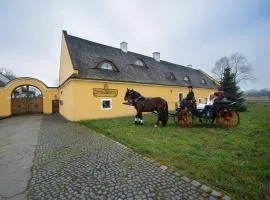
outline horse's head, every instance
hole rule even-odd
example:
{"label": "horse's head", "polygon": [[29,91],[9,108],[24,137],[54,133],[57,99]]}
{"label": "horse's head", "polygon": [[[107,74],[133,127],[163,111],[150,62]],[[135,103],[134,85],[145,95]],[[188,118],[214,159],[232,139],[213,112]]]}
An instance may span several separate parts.
{"label": "horse's head", "polygon": [[129,95],[131,90],[128,89],[128,87],[124,98],[125,102],[126,101],[129,99]]}
{"label": "horse's head", "polygon": [[127,89],[124,99],[126,101],[133,100],[139,97],[140,95],[141,97],[140,93],[139,93],[132,89],[133,90],[131,90],[127,88]]}

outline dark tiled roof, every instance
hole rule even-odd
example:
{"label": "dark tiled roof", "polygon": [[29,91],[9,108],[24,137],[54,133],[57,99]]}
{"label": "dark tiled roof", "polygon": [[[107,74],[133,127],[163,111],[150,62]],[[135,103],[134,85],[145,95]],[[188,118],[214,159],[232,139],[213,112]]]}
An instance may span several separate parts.
{"label": "dark tiled roof", "polygon": [[[64,34],[72,61],[73,67],[78,70],[78,75],[73,75],[72,77],[91,79],[114,81],[132,82],[154,84],[173,85],[186,86],[191,85],[195,87],[212,88],[216,87],[213,80],[199,70],[163,61],[158,62],[151,57],[146,56],[132,52],[125,53],[120,49],[89,41],[69,35],[64,30]],[[105,59],[114,63],[118,70],[116,71],[97,69],[96,66]],[[138,59],[142,59],[146,66],[137,66],[133,63]],[[184,76],[189,76],[191,82],[184,81]],[[201,83],[202,78],[206,80],[206,84]]]}
{"label": "dark tiled roof", "polygon": [[0,87],[1,87],[5,86],[5,83],[0,80]]}
{"label": "dark tiled roof", "polygon": [[5,76],[1,73],[0,74],[0,87],[2,87],[6,85],[10,80]]}

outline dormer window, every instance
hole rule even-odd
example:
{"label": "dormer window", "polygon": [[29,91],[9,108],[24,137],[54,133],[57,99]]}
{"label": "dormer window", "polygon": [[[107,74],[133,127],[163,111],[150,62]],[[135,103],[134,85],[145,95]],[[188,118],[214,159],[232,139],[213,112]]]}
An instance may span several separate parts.
{"label": "dormer window", "polygon": [[185,76],[184,79],[184,81],[189,82],[190,82],[190,80],[189,76]]}
{"label": "dormer window", "polygon": [[106,70],[113,70],[118,71],[114,64],[112,62],[108,61],[104,61],[100,63],[99,63],[97,67],[95,68],[98,68]]}
{"label": "dormer window", "polygon": [[138,66],[145,66],[144,62],[142,60],[138,59],[137,59],[134,64]]}
{"label": "dormer window", "polygon": [[201,84],[206,84],[206,80],[204,79],[202,79],[201,82]]}
{"label": "dormer window", "polygon": [[113,67],[111,63],[105,62],[101,64],[100,68],[102,69],[113,70]]}
{"label": "dormer window", "polygon": [[176,78],[173,72],[166,72],[165,75],[166,79],[175,81],[176,79]]}

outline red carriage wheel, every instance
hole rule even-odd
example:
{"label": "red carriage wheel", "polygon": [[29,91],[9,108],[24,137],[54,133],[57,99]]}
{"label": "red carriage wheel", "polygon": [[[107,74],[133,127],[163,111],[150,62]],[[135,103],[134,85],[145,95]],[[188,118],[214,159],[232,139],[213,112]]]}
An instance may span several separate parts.
{"label": "red carriage wheel", "polygon": [[183,112],[179,114],[178,118],[178,122],[179,126],[184,127],[182,128],[187,128],[192,126],[192,115],[190,113],[186,112]]}
{"label": "red carriage wheel", "polygon": [[217,115],[217,124],[222,127],[229,128],[234,128],[238,126],[240,122],[240,117],[238,112],[234,110],[227,109],[223,109],[219,111]]}

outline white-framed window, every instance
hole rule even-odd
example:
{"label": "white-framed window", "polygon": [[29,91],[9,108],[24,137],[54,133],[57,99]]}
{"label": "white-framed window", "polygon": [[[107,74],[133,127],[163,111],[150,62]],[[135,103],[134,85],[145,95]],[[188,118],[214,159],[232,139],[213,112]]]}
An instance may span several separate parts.
{"label": "white-framed window", "polygon": [[101,109],[104,110],[108,110],[112,109],[112,99],[101,99]]}

